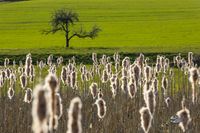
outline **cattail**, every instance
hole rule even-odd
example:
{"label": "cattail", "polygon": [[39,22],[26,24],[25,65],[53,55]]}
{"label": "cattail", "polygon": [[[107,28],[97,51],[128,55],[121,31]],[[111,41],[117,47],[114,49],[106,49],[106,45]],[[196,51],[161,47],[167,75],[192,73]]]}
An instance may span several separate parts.
{"label": "cattail", "polygon": [[8,68],[5,70],[6,74],[6,78],[9,79],[10,77],[11,72],[10,68]]}
{"label": "cattail", "polygon": [[50,72],[48,73],[56,74],[56,69],[57,71],[56,66],[55,64],[51,64],[51,65],[48,71]]}
{"label": "cattail", "polygon": [[30,76],[34,77],[35,76],[35,72],[34,65],[30,65]]}
{"label": "cattail", "polygon": [[76,86],[77,76],[75,71],[74,70],[71,74],[71,86],[74,90]]}
{"label": "cattail", "polygon": [[102,83],[106,83],[108,80],[109,79],[107,71],[104,69],[103,72],[101,80],[102,80]]}
{"label": "cattail", "polygon": [[57,76],[56,78],[56,75],[52,74],[50,74],[46,77],[45,82],[47,84],[45,84],[50,93],[50,101],[49,99],[50,109],[51,109],[50,112],[49,126],[50,130],[55,130],[57,128],[58,124],[58,118],[56,114],[56,102],[57,104],[56,94],[59,88]]}
{"label": "cattail", "polygon": [[84,73],[82,73],[81,76],[81,80],[82,82],[86,81],[86,77]]}
{"label": "cattail", "polygon": [[25,71],[23,67],[18,67],[18,73],[21,74],[25,72],[23,71]]}
{"label": "cattail", "polygon": [[145,65],[148,65],[149,59],[148,57],[147,57],[144,62],[145,62]]}
{"label": "cattail", "polygon": [[61,79],[64,85],[66,84],[67,76],[67,69],[64,65],[62,68],[61,75]]}
{"label": "cattail", "polygon": [[96,98],[98,93],[98,88],[97,90],[98,86],[97,83],[92,83],[89,88],[90,88],[91,93],[93,97],[94,100]]}
{"label": "cattail", "polygon": [[190,74],[189,80],[191,83],[195,83],[195,85],[199,77],[199,73],[197,68],[193,67],[189,70],[189,76]]}
{"label": "cattail", "polygon": [[37,85],[35,89],[34,90],[33,95],[34,99],[33,97],[32,112],[32,116],[33,120],[32,129],[34,133],[48,133],[47,119],[49,115],[48,100],[47,90],[42,86],[41,85]]}
{"label": "cattail", "polygon": [[2,75],[0,75],[0,88],[3,87],[4,83]]}
{"label": "cattail", "polygon": [[4,63],[4,67],[7,67],[8,66],[10,61],[9,60],[8,58],[5,58]]}
{"label": "cattail", "polygon": [[128,78],[125,76],[121,78],[122,83],[121,86],[122,91],[125,93],[128,91]]}
{"label": "cattail", "polygon": [[61,56],[58,58],[57,58],[56,62],[57,60],[57,65],[58,65],[62,64],[63,60],[63,57]]}
{"label": "cattail", "polygon": [[92,59],[94,63],[97,63],[97,53],[92,53]]}
{"label": "cattail", "polygon": [[100,97],[100,98],[97,99],[95,103],[97,105],[98,115],[99,118],[102,119],[105,117],[106,113],[106,104],[104,100]]}
{"label": "cattail", "polygon": [[152,90],[153,89],[150,89],[147,91],[146,100],[145,102],[147,107],[151,113],[153,115],[155,111],[156,103],[155,95]]}
{"label": "cattail", "polygon": [[111,88],[112,96],[114,99],[117,93],[117,86],[116,82],[112,82],[110,86]]}
{"label": "cattail", "polygon": [[128,76],[128,72],[126,68],[122,68],[121,70],[122,74],[122,77]]}
{"label": "cattail", "polygon": [[107,64],[109,61],[110,63],[111,58],[108,56],[106,59]]}
{"label": "cattail", "polygon": [[153,82],[149,82],[145,80],[144,83],[143,89],[143,93],[145,93],[149,90],[151,89],[152,83]]}
{"label": "cattail", "polygon": [[161,67],[160,63],[156,63],[156,71],[157,73],[161,72]]}
{"label": "cattail", "polygon": [[190,67],[192,66],[193,62],[193,53],[192,52],[188,52],[188,63]]}
{"label": "cattail", "polygon": [[112,64],[111,63],[107,63],[106,66],[106,70],[108,75],[110,75],[112,72]]}
{"label": "cattail", "polygon": [[137,59],[137,66],[138,64],[140,68],[143,68],[144,62],[144,58],[145,58],[143,54],[141,52],[139,56]]}
{"label": "cattail", "polygon": [[10,76],[10,86],[14,86],[14,85],[16,82],[16,75],[13,73],[11,73]]}
{"label": "cattail", "polygon": [[100,88],[99,87],[98,98],[102,98],[103,96],[102,89]]}
{"label": "cattail", "polygon": [[124,68],[128,68],[128,67],[130,64],[130,58],[129,57],[125,57],[122,61],[122,67]]}
{"label": "cattail", "polygon": [[161,68],[164,68],[165,61],[165,57],[164,56],[160,56],[160,62]]}
{"label": "cattail", "polygon": [[118,72],[119,70],[120,64],[121,63],[117,62],[115,64],[115,72]]}
{"label": "cattail", "polygon": [[86,81],[89,81],[91,76],[90,72],[88,71],[86,71],[85,76]]}
{"label": "cattail", "polygon": [[180,64],[181,61],[181,55],[180,52],[178,56],[176,56],[176,60],[177,66],[179,69],[180,67],[181,62]]}
{"label": "cattail", "polygon": [[44,66],[44,62],[41,60],[38,65],[39,65],[40,70],[42,70]]}
{"label": "cattail", "polygon": [[194,103],[195,102],[195,98],[198,98],[194,95],[196,95],[195,86],[197,83],[199,77],[199,73],[197,68],[193,67],[189,70],[189,81],[191,82],[192,86],[192,102]]}
{"label": "cattail", "polygon": [[20,77],[21,86],[24,90],[27,85],[27,76],[23,73]]}
{"label": "cattail", "polygon": [[155,77],[153,80],[152,84],[152,88],[155,95],[158,93],[158,79]]}
{"label": "cattail", "polygon": [[8,90],[7,94],[8,94],[9,99],[12,99],[14,95],[15,92],[13,88],[11,86]]}
{"label": "cattail", "polygon": [[32,59],[30,54],[29,53],[26,57],[25,66],[25,72],[26,76],[30,76],[30,70],[31,72],[30,68],[32,64]]}
{"label": "cattail", "polygon": [[51,91],[52,92],[57,92],[58,90],[58,85],[59,87],[58,82],[58,80],[55,74],[51,74],[51,73],[45,78],[45,82],[47,86]]}
{"label": "cattail", "polygon": [[141,68],[136,64],[135,66],[134,64],[133,71],[134,75],[133,76],[135,80],[137,87],[139,85],[139,81],[141,76]]}
{"label": "cattail", "polygon": [[32,101],[32,90],[29,88],[28,87],[26,91],[25,89],[25,93],[24,102],[29,103]]}
{"label": "cattail", "polygon": [[151,73],[152,71],[150,66],[145,66],[144,69],[144,78],[148,81],[150,81],[152,74]]}
{"label": "cattail", "polygon": [[114,61],[116,62],[120,62],[120,56],[118,52],[116,52],[113,56]]}
{"label": "cattail", "polygon": [[47,63],[50,67],[53,63],[53,55],[49,55],[49,57],[47,59]]}
{"label": "cattail", "polygon": [[67,133],[82,133],[82,123],[81,125],[82,116],[81,111],[82,107],[82,103],[79,97],[77,97],[73,99],[72,100],[70,103],[70,105],[68,113],[68,123],[67,127],[68,127]]}
{"label": "cattail", "polygon": [[129,80],[128,87],[128,92],[131,99],[134,97],[135,97],[135,95],[137,91],[136,83],[131,80],[130,82]]}
{"label": "cattail", "polygon": [[57,101],[56,108],[56,114],[58,117],[58,119],[60,119],[63,113],[63,108],[62,101],[61,97],[59,93],[56,93],[56,100],[57,98],[56,103]]}
{"label": "cattail", "polygon": [[162,87],[164,91],[164,96],[166,96],[168,87],[168,80],[165,75],[162,77]]}
{"label": "cattail", "polygon": [[141,126],[145,133],[148,133],[150,129],[151,125],[152,119],[153,118],[148,108],[146,107],[142,107],[139,112],[140,112],[141,118],[140,116],[141,122]]}

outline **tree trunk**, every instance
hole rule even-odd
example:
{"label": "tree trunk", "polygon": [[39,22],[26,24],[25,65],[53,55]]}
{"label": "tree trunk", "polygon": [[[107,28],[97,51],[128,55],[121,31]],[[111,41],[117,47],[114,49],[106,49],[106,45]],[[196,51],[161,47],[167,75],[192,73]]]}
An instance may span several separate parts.
{"label": "tree trunk", "polygon": [[68,35],[66,35],[66,48],[70,47],[69,46],[69,42]]}
{"label": "tree trunk", "polygon": [[69,46],[69,39],[66,38],[66,48],[70,47]]}

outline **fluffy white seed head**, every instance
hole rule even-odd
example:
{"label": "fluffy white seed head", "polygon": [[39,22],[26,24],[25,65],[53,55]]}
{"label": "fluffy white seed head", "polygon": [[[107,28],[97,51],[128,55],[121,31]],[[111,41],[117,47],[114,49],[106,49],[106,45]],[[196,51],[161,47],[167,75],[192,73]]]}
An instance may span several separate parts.
{"label": "fluffy white seed head", "polygon": [[27,77],[24,73],[20,76],[20,80],[21,86],[23,88],[24,90],[27,85]]}
{"label": "fluffy white seed head", "polygon": [[131,99],[134,97],[135,97],[137,90],[137,88],[136,83],[131,80],[130,82],[129,80],[128,87],[128,93]]}
{"label": "fluffy white seed head", "polygon": [[24,102],[29,103],[32,101],[32,90],[29,88],[28,87],[25,91],[25,93]]}
{"label": "fluffy white seed head", "polygon": [[105,117],[106,113],[106,105],[105,101],[101,98],[98,98],[95,103],[97,105],[98,115],[99,118],[102,119]]}
{"label": "fluffy white seed head", "polygon": [[92,83],[89,88],[90,88],[90,91],[92,95],[92,96],[94,100],[97,96],[98,92],[98,87],[97,83]]}
{"label": "fluffy white seed head", "polygon": [[9,99],[12,99],[14,95],[15,92],[13,88],[11,86],[8,90],[7,94],[8,94]]}
{"label": "fluffy white seed head", "polygon": [[46,89],[41,85],[37,85],[35,89],[34,90],[33,95],[32,112],[33,123],[32,124],[32,129],[34,133],[48,133],[48,127],[47,122],[49,114],[48,101],[49,98],[48,97],[47,93],[48,93]]}
{"label": "fluffy white seed head", "polygon": [[62,101],[61,97],[59,93],[56,93],[56,100],[57,98],[56,103],[57,101],[56,106],[56,114],[58,118],[59,119],[60,119],[63,113],[63,108]]}
{"label": "fluffy white seed head", "polygon": [[82,107],[82,103],[80,98],[78,97],[77,97],[73,99],[72,100],[70,103],[70,105],[68,113],[68,123],[67,127],[68,127],[67,133],[82,133],[82,123],[81,125],[82,116],[81,111]]}
{"label": "fluffy white seed head", "polygon": [[152,121],[152,117],[153,118],[148,108],[147,107],[143,107],[139,110],[141,117],[140,116],[141,122],[141,126],[145,133],[148,133],[150,129]]}

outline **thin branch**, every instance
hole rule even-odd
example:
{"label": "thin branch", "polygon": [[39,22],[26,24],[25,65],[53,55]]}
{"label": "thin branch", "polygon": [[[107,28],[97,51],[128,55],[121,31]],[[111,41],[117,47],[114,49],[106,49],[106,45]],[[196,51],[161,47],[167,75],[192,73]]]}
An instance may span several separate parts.
{"label": "thin branch", "polygon": [[57,29],[46,30],[42,30],[42,34],[46,34],[45,35],[52,33],[53,34],[60,30],[61,30],[61,28],[57,28]]}
{"label": "thin branch", "polygon": [[94,26],[91,31],[88,32],[84,31],[81,27],[80,31],[76,32],[69,37],[69,41],[70,40],[74,37],[76,36],[80,38],[88,38],[95,39],[93,38],[97,37],[98,33],[102,30],[98,27],[96,26]]}

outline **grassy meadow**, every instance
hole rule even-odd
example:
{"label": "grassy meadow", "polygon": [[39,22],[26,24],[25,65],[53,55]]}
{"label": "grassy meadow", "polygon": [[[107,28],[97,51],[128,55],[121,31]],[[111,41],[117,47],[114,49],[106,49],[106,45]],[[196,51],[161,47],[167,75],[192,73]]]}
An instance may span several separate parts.
{"label": "grassy meadow", "polygon": [[[27,51],[38,51],[38,53],[44,53],[40,48],[46,48],[44,52],[49,51],[63,51],[67,54],[68,52],[83,53],[91,48],[95,49],[104,48],[108,49],[104,51],[112,51],[135,52],[153,53],[158,52],[171,52],[175,53],[192,51],[196,53],[200,52],[200,4],[200,0],[94,0],[46,0],[27,0],[29,1],[13,2],[0,2],[0,44],[1,54],[8,53],[12,50],[12,54],[17,53],[18,55],[22,51],[27,53]],[[42,35],[41,31],[45,29],[49,29],[49,21],[53,12],[61,8],[65,8],[73,10],[80,14],[80,25],[75,25],[75,27],[79,27],[81,25],[88,29],[94,24],[99,25],[102,30],[98,37],[93,40],[89,39],[82,39],[74,38],[71,42],[71,46],[74,49],[64,50],[65,44],[65,39],[62,33],[58,33],[54,35]],[[80,48],[84,48],[83,52]]]}
{"label": "grassy meadow", "polygon": [[[120,133],[199,133],[200,129],[200,36],[200,0],[25,0],[14,2],[4,2],[7,0],[0,0],[0,133]],[[75,36],[70,42],[70,47],[65,49],[65,38],[64,33],[60,32],[55,34],[44,35],[41,31],[51,29],[49,24],[53,13],[57,10],[63,8],[78,12],[80,21],[72,27],[74,31],[83,27],[89,31],[93,25],[98,25],[102,30],[96,39],[81,39]],[[69,31],[67,27],[68,23],[69,11],[62,18],[65,22],[64,28],[67,34]],[[89,32],[80,32],[83,36]]]}

